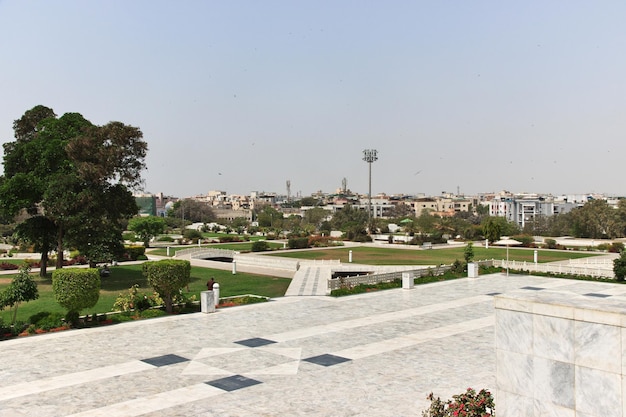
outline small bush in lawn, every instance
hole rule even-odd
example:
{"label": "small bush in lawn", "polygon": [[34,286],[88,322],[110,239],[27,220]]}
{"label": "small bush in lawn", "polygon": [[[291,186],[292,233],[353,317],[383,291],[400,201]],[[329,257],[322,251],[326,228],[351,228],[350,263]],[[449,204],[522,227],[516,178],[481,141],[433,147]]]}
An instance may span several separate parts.
{"label": "small bush in lawn", "polygon": [[29,320],[31,324],[37,326],[35,327],[39,329],[48,330],[60,327],[64,324],[63,320],[64,316],[60,313],[40,312],[30,317]]}
{"label": "small bush in lawn", "polygon": [[186,229],[183,233],[183,237],[186,239],[193,241],[195,243],[197,243],[198,239],[202,239],[202,233],[197,230],[191,229]]}
{"label": "small bush in lawn", "polygon": [[141,318],[152,318],[166,316],[167,314],[168,313],[160,309],[149,309],[141,312],[140,315]]}
{"label": "small bush in lawn", "polygon": [[299,249],[308,248],[309,246],[309,241],[308,237],[303,237],[301,238],[289,238],[287,246],[291,249]]}
{"label": "small bush in lawn", "polygon": [[252,243],[251,250],[253,252],[258,252],[267,251],[269,248],[269,243],[263,240],[259,240]]}

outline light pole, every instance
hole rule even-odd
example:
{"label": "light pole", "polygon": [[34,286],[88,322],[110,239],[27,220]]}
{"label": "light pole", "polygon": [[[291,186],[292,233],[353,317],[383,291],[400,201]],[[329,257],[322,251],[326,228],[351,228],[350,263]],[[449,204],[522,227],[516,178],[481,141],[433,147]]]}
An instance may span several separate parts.
{"label": "light pole", "polygon": [[363,152],[363,160],[369,164],[369,181],[368,204],[368,233],[371,233],[371,215],[372,211],[371,202],[371,171],[372,163],[377,160],[377,150],[373,149],[365,149]]}

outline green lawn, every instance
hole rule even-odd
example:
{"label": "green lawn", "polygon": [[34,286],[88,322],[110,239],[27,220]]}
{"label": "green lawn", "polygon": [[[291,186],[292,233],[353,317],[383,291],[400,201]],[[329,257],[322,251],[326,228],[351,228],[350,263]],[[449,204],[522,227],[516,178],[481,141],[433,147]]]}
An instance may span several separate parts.
{"label": "green lawn", "polygon": [[[282,251],[267,253],[267,256],[279,256],[303,259],[339,259],[344,263],[348,262],[349,251],[353,252],[353,262],[374,265],[427,265],[450,264],[457,260],[463,260],[464,247],[427,250],[416,250],[370,247],[339,247],[318,250]],[[192,281],[189,286],[189,291],[184,291],[187,296],[195,295],[199,300],[199,292],[205,290],[205,284],[212,276],[220,285],[220,296],[224,297],[247,294],[252,294],[270,297],[278,297],[283,296],[290,283],[290,279],[240,273],[234,275],[229,271],[192,267]],[[118,294],[127,292],[132,285],[139,284],[140,292],[149,294],[152,292],[141,272],[141,265],[121,265],[111,268],[111,276],[102,279],[102,288],[100,298],[96,306],[81,313],[88,314],[110,312]],[[36,277],[40,295],[39,299],[21,305],[18,310],[18,320],[26,321],[33,314],[43,311],[65,313],[55,301],[51,289],[51,276],[44,279]],[[548,262],[597,255],[587,252],[538,250],[538,262]],[[475,260],[494,259],[506,259],[506,248],[492,247],[488,249],[475,247]],[[532,262],[534,251],[530,249],[509,248],[509,260]],[[11,275],[0,276],[0,292],[11,281]],[[251,245],[251,241],[246,243],[210,245],[214,247],[234,248],[232,245]],[[0,317],[6,322],[10,321],[11,311],[0,311]],[[155,249],[153,253],[165,253],[165,249]],[[282,243],[270,242],[272,244],[282,247]]]}
{"label": "green lawn", "polygon": [[[279,297],[283,296],[290,283],[291,279],[240,273],[233,275],[231,271],[216,270],[204,268],[192,267],[191,273],[192,281],[189,286],[189,292],[184,290],[185,295],[189,297],[193,295],[199,300],[200,291],[206,290],[206,283],[212,276],[220,285],[220,297],[224,297],[247,294],[252,294],[270,297]],[[102,279],[102,287],[99,300],[95,307],[81,312],[83,314],[103,313],[110,312],[119,293],[126,293],[132,285],[138,284],[140,293],[152,294],[152,292],[141,272],[141,265],[122,265],[111,267],[111,276]],[[43,311],[65,313],[64,309],[55,302],[51,287],[51,275],[44,279],[32,274],[36,279],[39,291],[39,299],[27,303],[23,303],[19,306],[17,320],[26,321],[33,314]],[[11,321],[12,311],[6,309],[0,312],[0,317],[6,323]],[[0,291],[9,284],[12,275],[5,275],[0,277]]]}
{"label": "green lawn", "polygon": [[[338,259],[343,263],[347,263],[349,259],[349,251],[352,251],[352,259],[353,263],[376,265],[427,265],[450,264],[457,260],[464,260],[464,247],[426,250],[417,250],[368,247],[341,247],[325,249],[295,251],[272,253],[267,256],[277,256],[311,260],[334,260]],[[586,252],[542,250],[538,249],[538,262],[542,263],[598,255]],[[506,248],[492,247],[488,249],[481,247],[474,247],[475,260],[500,259],[507,259]],[[534,262],[534,249],[509,248],[509,260]]]}

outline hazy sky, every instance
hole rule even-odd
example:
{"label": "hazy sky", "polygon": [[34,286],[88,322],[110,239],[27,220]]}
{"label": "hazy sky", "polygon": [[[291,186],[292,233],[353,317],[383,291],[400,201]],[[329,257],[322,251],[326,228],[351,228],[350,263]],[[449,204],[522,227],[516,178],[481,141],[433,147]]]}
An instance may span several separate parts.
{"label": "hazy sky", "polygon": [[362,149],[377,148],[379,159],[372,166],[372,193],[439,194],[443,191],[471,194],[505,189],[514,192],[576,193],[601,192],[625,196],[626,122],[626,1],[531,0],[527,1],[330,1],[260,0],[188,1],[122,0],[116,1],[0,0],[0,140],[13,141],[12,122],[38,103],[53,108],[58,115],[73,111],[100,125],[113,120],[140,127],[149,146],[145,190],[183,197],[215,190],[246,194],[251,191],[286,192],[286,181],[291,180],[291,193],[333,192],[346,177],[348,188],[364,194],[368,191],[368,165],[362,159]]}

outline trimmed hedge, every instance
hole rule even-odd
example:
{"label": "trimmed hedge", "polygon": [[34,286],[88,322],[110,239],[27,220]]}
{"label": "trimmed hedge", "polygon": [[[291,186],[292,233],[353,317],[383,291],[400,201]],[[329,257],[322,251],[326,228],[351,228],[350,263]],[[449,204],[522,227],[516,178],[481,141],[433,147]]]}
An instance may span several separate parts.
{"label": "trimmed hedge", "polygon": [[178,294],[183,287],[190,283],[191,266],[189,261],[185,260],[166,259],[158,261],[151,261],[143,263],[142,268],[143,275],[147,278],[148,282],[161,297],[165,303],[166,311],[172,313],[172,302],[174,295]]}
{"label": "trimmed hedge", "polygon": [[68,310],[68,316],[72,315],[77,317],[79,312],[83,309],[95,306],[99,298],[101,282],[99,270],[95,268],[84,269],[74,268],[69,269],[58,269],[52,272],[52,288],[56,300],[60,305]]}

